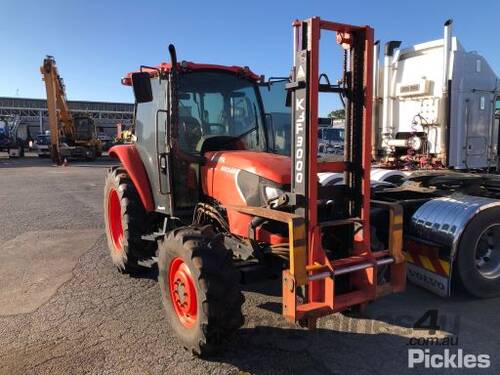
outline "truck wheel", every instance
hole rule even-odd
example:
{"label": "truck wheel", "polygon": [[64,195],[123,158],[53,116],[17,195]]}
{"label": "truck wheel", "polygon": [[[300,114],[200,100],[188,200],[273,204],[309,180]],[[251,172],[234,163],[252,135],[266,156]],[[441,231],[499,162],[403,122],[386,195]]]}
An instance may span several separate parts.
{"label": "truck wheel", "polygon": [[239,286],[239,274],[232,261],[232,254],[223,245],[210,226],[198,227],[190,226],[173,230],[159,245],[159,281],[162,299],[170,325],[186,349],[199,356],[215,354],[220,348],[244,322],[241,307],[244,299]]}
{"label": "truck wheel", "polygon": [[480,298],[490,298],[500,295],[500,208],[496,207],[485,210],[478,214],[473,219],[466,227],[459,244],[457,256],[457,267],[458,275],[462,284],[467,291],[473,295]]}
{"label": "truck wheel", "polygon": [[137,269],[137,261],[141,259],[146,259],[155,255],[156,247],[155,242],[142,240],[141,236],[148,233],[152,229],[151,219],[145,210],[134,186],[127,173],[122,168],[114,168],[109,170],[105,180],[104,197],[104,207],[106,231],[108,246],[113,263],[121,272],[130,273]]}

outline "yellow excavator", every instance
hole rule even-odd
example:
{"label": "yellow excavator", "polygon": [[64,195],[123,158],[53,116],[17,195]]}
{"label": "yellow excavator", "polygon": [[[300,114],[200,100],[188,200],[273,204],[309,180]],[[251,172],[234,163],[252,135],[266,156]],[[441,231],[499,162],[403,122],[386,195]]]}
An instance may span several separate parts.
{"label": "yellow excavator", "polygon": [[94,160],[101,155],[102,149],[101,141],[98,139],[95,125],[93,119],[89,116],[83,115],[77,116],[73,116],[70,112],[67,102],[64,83],[58,72],[55,60],[52,56],[46,56],[40,69],[46,87],[47,97],[47,104],[50,133],[50,152],[52,159],[56,164],[61,165],[65,160],[70,158],[77,159]]}

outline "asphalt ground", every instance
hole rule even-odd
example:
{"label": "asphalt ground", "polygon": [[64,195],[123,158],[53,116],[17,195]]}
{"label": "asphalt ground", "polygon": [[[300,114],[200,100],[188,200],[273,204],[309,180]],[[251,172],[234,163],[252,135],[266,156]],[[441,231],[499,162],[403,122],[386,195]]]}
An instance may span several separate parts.
{"label": "asphalt ground", "polygon": [[[48,159],[26,158],[17,160],[0,158],[0,374],[238,374],[243,373],[268,374],[403,374],[443,373],[443,369],[425,369],[423,363],[409,369],[409,351],[417,349],[428,350],[428,354],[442,354],[447,350],[452,354],[489,354],[490,368],[472,369],[469,373],[492,374],[500,372],[500,299],[476,300],[459,291],[451,298],[443,299],[410,284],[405,293],[389,296],[371,303],[363,319],[337,314],[320,320],[318,329],[312,332],[287,323],[281,317],[280,280],[244,286],[246,323],[223,353],[210,359],[195,358],[181,347],[168,326],[164,313],[154,272],[134,278],[117,272],[110,263],[103,227],[102,196],[105,171],[112,162],[106,159],[92,163],[75,162],[66,167],[53,167]],[[437,310],[439,332],[411,328],[427,310]],[[427,338],[437,338],[436,342],[423,342]],[[447,337],[458,341],[446,344]],[[446,369],[450,373],[456,373],[457,369]]]}

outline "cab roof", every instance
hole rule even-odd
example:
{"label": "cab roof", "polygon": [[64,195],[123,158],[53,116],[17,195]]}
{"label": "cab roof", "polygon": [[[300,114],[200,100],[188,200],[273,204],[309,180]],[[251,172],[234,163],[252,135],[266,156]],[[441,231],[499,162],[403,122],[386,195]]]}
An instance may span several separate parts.
{"label": "cab roof", "polygon": [[[203,64],[185,61],[183,61],[176,64],[179,71],[184,72],[201,70],[224,71],[242,75],[252,80],[256,81],[260,80],[261,77],[251,71],[248,67],[219,65],[213,64]],[[143,67],[140,71],[149,73],[150,77],[157,77],[160,72],[163,74],[168,74],[171,69],[171,64],[164,62],[153,67]],[[131,72],[121,79],[123,85],[131,86],[132,82],[131,77],[133,73],[140,72],[135,70],[135,72]]]}

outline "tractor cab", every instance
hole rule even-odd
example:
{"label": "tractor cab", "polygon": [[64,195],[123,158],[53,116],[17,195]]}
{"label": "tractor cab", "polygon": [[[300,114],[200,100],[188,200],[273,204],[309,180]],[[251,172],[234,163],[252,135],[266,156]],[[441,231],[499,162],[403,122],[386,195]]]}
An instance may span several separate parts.
{"label": "tractor cab", "polygon": [[[276,182],[289,184],[290,172],[290,159],[276,154],[290,155],[290,111],[284,106],[285,82],[264,82],[247,68],[182,62],[172,69],[172,64],[163,63],[156,67],[142,67],[140,72],[131,73],[121,80],[124,85],[133,85],[137,103],[135,117],[136,146],[151,182],[156,211],[180,217],[192,215],[193,210],[200,200],[200,195],[227,197],[249,190],[246,185],[249,181],[238,183],[227,191],[220,191],[221,185],[215,186],[214,177],[221,171],[229,175],[237,169],[244,158],[248,167],[242,171],[253,175],[252,184],[261,176],[269,175],[264,169],[275,170],[278,165],[282,167],[280,176],[269,176],[278,181],[270,181],[269,186]],[[258,203],[265,203],[266,195]],[[279,105],[273,102],[281,99]],[[236,181],[233,175],[230,181]],[[245,198],[240,203],[247,203]]]}

